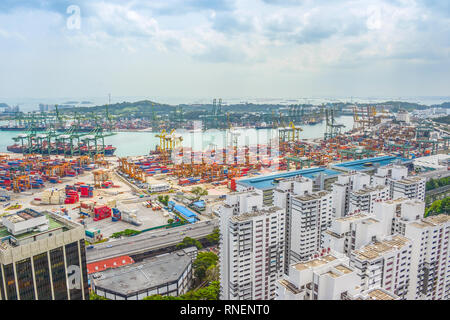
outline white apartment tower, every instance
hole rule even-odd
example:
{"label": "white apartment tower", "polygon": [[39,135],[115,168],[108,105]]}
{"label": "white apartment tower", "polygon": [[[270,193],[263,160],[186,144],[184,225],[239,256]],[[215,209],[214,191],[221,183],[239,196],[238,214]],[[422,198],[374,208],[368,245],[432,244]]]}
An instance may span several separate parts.
{"label": "white apartment tower", "polygon": [[334,216],[338,218],[346,216],[349,212],[350,206],[350,192],[359,190],[366,187],[370,185],[370,176],[366,174],[362,173],[352,173],[348,174],[339,175],[336,182],[332,186],[332,193],[334,209]]}
{"label": "white apartment tower", "polygon": [[334,252],[327,252],[319,257],[314,258],[307,261],[294,263],[290,265],[290,269],[289,276],[286,275],[277,282],[277,300],[340,300],[344,294],[350,292],[354,294],[358,293],[358,288],[360,281],[355,270],[348,266],[348,258],[342,256]]}
{"label": "white apartment tower", "polygon": [[326,191],[320,191],[309,194],[299,195],[295,195],[291,197],[287,213],[290,222],[289,231],[290,236],[289,243],[290,250],[289,263],[303,261],[307,260],[323,248],[323,236],[326,230],[331,226],[332,218],[332,196],[330,192]]}
{"label": "white apartment tower", "polygon": [[366,213],[373,214],[374,210],[374,204],[375,202],[387,200],[389,197],[389,189],[387,186],[378,185],[374,186],[366,187],[356,191],[352,191],[350,194],[350,205],[349,212],[352,213],[356,211]]}
{"label": "white apartment tower", "polygon": [[398,234],[394,236],[390,236],[381,241],[377,241],[352,252],[350,260],[350,266],[356,269],[361,281],[361,287],[365,289],[379,288],[380,287],[395,294],[405,300],[408,293],[408,288],[410,280],[410,274],[412,250],[412,241],[405,237]]}
{"label": "white apartment tower", "polygon": [[389,198],[392,199],[404,198],[425,200],[425,187],[426,179],[422,177],[412,176],[408,176],[408,170],[406,167],[399,165],[395,165],[378,168],[376,174],[372,176],[372,184],[377,185],[385,185],[389,186]]}
{"label": "white apartment tower", "polygon": [[356,214],[340,218],[334,219],[330,228],[325,232],[324,239],[325,247],[329,247],[330,249],[343,254],[349,256],[352,251],[360,248],[378,239],[382,234],[382,223],[376,219],[366,214]]}
{"label": "white apartment tower", "polygon": [[436,216],[431,216],[406,225],[405,236],[411,239],[413,246],[413,253],[411,263],[411,278],[408,299],[415,300],[450,300],[450,272],[449,261],[450,253],[449,249],[450,215],[441,214]]}
{"label": "white apartment tower", "polygon": [[262,207],[262,194],[253,192],[242,192],[228,195],[225,204],[221,209],[220,226],[221,235],[220,248],[220,265],[221,299],[232,300],[266,300],[275,298],[275,281],[282,276],[285,259],[285,210],[278,207]]}

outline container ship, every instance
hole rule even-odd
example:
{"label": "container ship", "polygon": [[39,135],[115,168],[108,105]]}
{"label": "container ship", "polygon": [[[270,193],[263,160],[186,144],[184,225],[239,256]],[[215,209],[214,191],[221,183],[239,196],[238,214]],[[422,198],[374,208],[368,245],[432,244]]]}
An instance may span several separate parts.
{"label": "container ship", "polygon": [[67,154],[82,155],[86,155],[98,153],[103,153],[107,156],[112,156],[117,148],[111,145],[104,146],[97,146],[97,151],[95,146],[89,146],[89,147],[85,144],[80,143],[78,146],[70,146],[70,144],[52,143],[51,142],[49,146],[45,140],[40,145],[36,144],[32,144],[31,151],[27,144],[21,145],[16,143],[6,147],[9,152],[25,154],[33,153],[36,154],[55,154],[62,155]]}

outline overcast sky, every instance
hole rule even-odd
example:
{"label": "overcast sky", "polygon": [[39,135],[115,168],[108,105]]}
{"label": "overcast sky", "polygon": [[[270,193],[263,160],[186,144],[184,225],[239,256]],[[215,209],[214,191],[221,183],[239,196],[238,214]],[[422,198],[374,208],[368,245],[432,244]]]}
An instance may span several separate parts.
{"label": "overcast sky", "polygon": [[391,0],[387,1],[307,0],[161,0],[106,1],[88,0],[73,1],[15,0],[0,0],[0,97],[70,97],[105,96],[110,93],[116,96],[173,96],[194,98],[215,97],[250,97],[361,96],[450,96],[450,0]]}

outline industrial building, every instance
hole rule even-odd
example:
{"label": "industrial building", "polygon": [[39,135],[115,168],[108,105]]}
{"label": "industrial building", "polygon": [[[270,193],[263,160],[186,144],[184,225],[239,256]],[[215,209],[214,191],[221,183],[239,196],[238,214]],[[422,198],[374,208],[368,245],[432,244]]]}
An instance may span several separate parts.
{"label": "industrial building", "polygon": [[187,292],[191,287],[193,278],[192,257],[183,250],[177,251],[145,259],[141,262],[110,269],[96,273],[91,276],[91,282],[92,290],[98,295],[113,300],[141,300],[148,296],[157,294],[165,296],[178,296]]}
{"label": "industrial building", "polygon": [[61,216],[48,212],[40,212],[30,209],[26,209],[2,218],[3,227],[0,228],[0,299],[5,300],[84,300],[89,298],[84,236],[84,227]]}
{"label": "industrial building", "polygon": [[343,172],[349,172],[353,171],[369,173],[373,173],[378,168],[392,164],[399,163],[405,165],[412,165],[413,160],[399,157],[391,156],[382,156],[380,157],[369,158],[358,160],[345,162],[331,165],[331,169]]}

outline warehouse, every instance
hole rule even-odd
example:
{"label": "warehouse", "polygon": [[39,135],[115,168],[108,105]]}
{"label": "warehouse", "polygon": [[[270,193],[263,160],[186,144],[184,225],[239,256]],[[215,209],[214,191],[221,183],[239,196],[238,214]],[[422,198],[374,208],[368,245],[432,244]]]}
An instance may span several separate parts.
{"label": "warehouse", "polygon": [[165,296],[178,296],[184,294],[190,289],[193,277],[192,273],[192,258],[183,250],[179,250],[174,252],[146,259],[140,262],[129,265],[107,270],[93,274],[91,278],[92,288],[96,294],[114,300],[141,300],[146,297],[152,295],[157,294]]}

